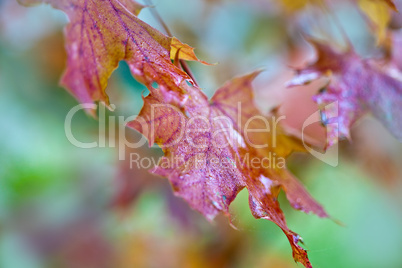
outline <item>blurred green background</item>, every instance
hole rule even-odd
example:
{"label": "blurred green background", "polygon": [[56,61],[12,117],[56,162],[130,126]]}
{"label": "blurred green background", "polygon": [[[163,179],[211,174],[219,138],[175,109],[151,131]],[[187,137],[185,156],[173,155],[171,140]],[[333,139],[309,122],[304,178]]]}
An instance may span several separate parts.
{"label": "blurred green background", "polygon": [[[276,225],[267,221],[254,219],[249,211],[247,191],[242,191],[232,206],[234,230],[224,217],[218,217],[213,225],[174,196],[167,180],[150,175],[143,169],[130,169],[128,161],[118,161],[116,148],[79,149],[70,143],[64,134],[64,122],[67,112],[78,103],[67,91],[57,85],[65,64],[62,29],[67,20],[64,14],[46,5],[25,8],[10,0],[1,0],[0,8],[0,268],[83,267],[295,267],[287,239]],[[327,210],[334,220],[322,219],[292,210],[283,196],[281,202],[290,228],[303,236],[313,267],[402,268],[402,158],[402,146],[376,121],[368,117],[353,129],[354,142],[343,141],[340,145],[339,166],[331,167],[308,155],[294,155],[289,159],[288,166],[313,195]],[[291,107],[299,107],[301,98],[309,99],[316,89],[284,89],[282,81],[276,81],[283,72],[289,72],[286,66],[311,56],[311,51],[296,54],[296,46],[306,47],[296,30],[302,25],[307,32],[314,28],[307,22],[312,15],[308,13],[296,18],[284,13],[271,1],[154,1],[154,5],[179,39],[195,47],[199,58],[220,64],[210,67],[190,63],[197,80],[209,96],[225,81],[234,76],[263,67],[267,70],[256,80],[256,92],[261,110],[267,110],[282,101]],[[108,93],[117,110],[107,112],[108,116],[128,116],[138,113],[142,105],[141,95],[146,88],[133,79],[126,65],[122,62],[109,83]],[[342,2],[336,11],[358,51],[370,55],[375,53],[374,41],[357,10]],[[98,122],[81,111],[73,117],[73,133],[82,141],[95,141],[99,139]],[[145,147],[130,152],[157,159],[162,155],[160,150]],[[139,17],[154,26],[160,28],[148,11],[144,10]],[[339,34],[328,22],[327,31],[336,39]],[[140,136],[129,129],[126,134],[135,140]],[[290,125],[301,118],[290,118]],[[310,111],[317,108],[310,102]]]}

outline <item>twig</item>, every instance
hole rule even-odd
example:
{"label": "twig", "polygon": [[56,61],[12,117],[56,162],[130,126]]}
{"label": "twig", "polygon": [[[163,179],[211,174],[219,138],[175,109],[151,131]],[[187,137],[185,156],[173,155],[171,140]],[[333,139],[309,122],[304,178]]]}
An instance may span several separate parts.
{"label": "twig", "polygon": [[[155,6],[152,4],[151,0],[144,0],[145,4],[149,6],[150,8],[151,13],[162,27],[163,27],[164,30],[169,37],[173,37],[173,36],[170,30],[167,25],[157,11]],[[192,73],[190,68],[185,60],[180,59],[179,61],[180,65],[184,72],[186,72],[188,75],[193,81],[196,86],[198,86],[198,84],[195,79],[193,73]]]}
{"label": "twig", "polygon": [[331,10],[327,5],[326,3],[322,3],[322,7],[325,12],[331,16],[333,21],[338,29],[348,48],[348,50],[353,49],[353,45],[345,31],[340,22],[337,16],[333,11],[331,7]]}

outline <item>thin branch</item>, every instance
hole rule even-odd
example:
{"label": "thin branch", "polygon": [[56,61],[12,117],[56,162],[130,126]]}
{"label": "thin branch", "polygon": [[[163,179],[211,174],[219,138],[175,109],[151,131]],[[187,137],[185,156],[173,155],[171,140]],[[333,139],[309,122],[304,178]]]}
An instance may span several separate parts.
{"label": "thin branch", "polygon": [[[337,16],[333,11],[332,7],[328,7],[326,3],[322,3],[322,7],[325,12],[330,15],[333,21],[338,29],[348,48],[348,50],[353,49],[353,45],[345,31],[340,22]],[[329,4],[328,1],[327,3]]]}
{"label": "thin branch", "polygon": [[171,37],[173,36],[170,30],[157,11],[155,6],[152,4],[151,0],[144,0],[145,4],[150,7],[150,11],[152,15],[158,22],[163,28],[168,36]]}
{"label": "thin branch", "polygon": [[[170,30],[167,25],[157,11],[155,6],[152,4],[151,0],[144,0],[145,4],[149,6],[150,8],[151,13],[158,22],[163,28],[165,32],[169,37],[173,37],[173,36]],[[196,86],[198,86],[198,83],[197,83],[191,70],[186,61],[181,59],[182,60],[179,60],[180,65],[184,72],[186,72],[193,81]]]}
{"label": "thin branch", "polygon": [[191,78],[196,86],[198,87],[198,84],[194,77],[194,76],[190,68],[185,60],[180,60],[180,64],[182,68]]}

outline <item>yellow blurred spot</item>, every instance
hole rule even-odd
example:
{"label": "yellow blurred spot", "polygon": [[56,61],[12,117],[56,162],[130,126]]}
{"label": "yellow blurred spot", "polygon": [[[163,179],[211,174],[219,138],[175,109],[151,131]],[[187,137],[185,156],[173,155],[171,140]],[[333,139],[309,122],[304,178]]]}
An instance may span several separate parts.
{"label": "yellow blurred spot", "polygon": [[386,39],[386,32],[388,24],[391,18],[391,9],[395,9],[390,5],[390,1],[380,0],[359,0],[359,7],[366,15],[370,20],[375,28],[375,32],[377,39],[377,45],[383,43]]}
{"label": "yellow blurred spot", "polygon": [[287,12],[295,12],[305,8],[308,4],[316,5],[321,3],[323,1],[321,0],[280,0],[281,3]]}
{"label": "yellow blurred spot", "polygon": [[280,0],[280,1],[284,7],[287,11],[292,12],[297,11],[304,8],[308,3],[310,1],[306,0]]}

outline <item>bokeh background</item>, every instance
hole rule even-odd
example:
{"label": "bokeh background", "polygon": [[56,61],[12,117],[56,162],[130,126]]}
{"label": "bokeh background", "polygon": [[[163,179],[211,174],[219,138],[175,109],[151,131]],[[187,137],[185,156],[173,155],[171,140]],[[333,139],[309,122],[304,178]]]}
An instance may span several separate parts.
{"label": "bokeh background", "polygon": [[[107,267],[171,268],[182,267],[268,267],[277,268],[296,267],[286,238],[276,225],[268,221],[254,219],[249,211],[247,191],[242,191],[232,206],[234,230],[225,217],[218,217],[212,225],[180,199],[174,196],[167,180],[148,174],[147,170],[131,168],[129,161],[119,161],[116,147],[78,149],[67,140],[64,130],[64,120],[69,110],[77,104],[76,100],[57,84],[65,65],[62,28],[68,21],[64,14],[46,5],[26,8],[11,0],[0,0],[0,268],[69,267],[76,268]],[[292,210],[283,196],[281,202],[290,228],[302,236],[314,267],[402,268],[402,146],[374,119],[368,115],[352,129],[353,142],[345,141],[340,142],[339,166],[331,167],[309,155],[293,155],[288,162],[289,167],[302,181],[314,197],[327,209],[333,219],[321,219]],[[331,16],[308,8],[300,12],[290,1],[268,1],[158,0],[153,3],[173,32],[180,40],[194,46],[200,59],[220,63],[212,67],[190,63],[196,79],[209,96],[229,78],[261,68],[266,69],[255,81],[256,100],[261,110],[266,111],[280,104],[280,113],[287,116],[286,124],[296,129],[300,128],[304,119],[317,109],[311,98],[318,88],[320,82],[304,87],[286,89],[283,84],[293,75],[288,66],[300,66],[314,57],[313,51],[303,39],[301,32],[332,41],[342,47],[342,38]],[[132,78],[126,65],[122,62],[110,80],[107,91],[116,110],[106,112],[109,117],[128,116],[138,113],[142,105],[141,94],[146,94],[146,89]],[[349,1],[333,1],[335,14],[358,52],[365,56],[375,56],[381,53],[365,19]],[[89,142],[114,136],[99,134],[98,121],[81,111],[73,117],[73,132],[77,139]],[[138,149],[127,149],[127,154],[134,153],[157,160],[162,154],[160,150],[145,147]],[[325,131],[317,124],[307,128],[308,134],[320,143]],[[162,29],[145,8],[139,17],[159,29]],[[125,135],[136,141],[140,136],[133,131],[127,129]]]}

